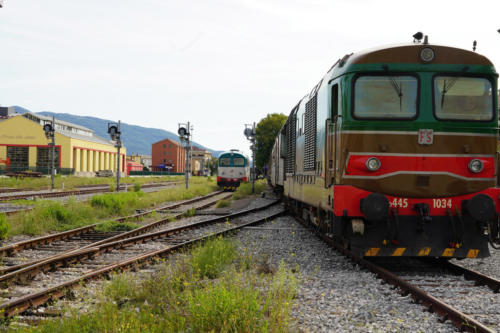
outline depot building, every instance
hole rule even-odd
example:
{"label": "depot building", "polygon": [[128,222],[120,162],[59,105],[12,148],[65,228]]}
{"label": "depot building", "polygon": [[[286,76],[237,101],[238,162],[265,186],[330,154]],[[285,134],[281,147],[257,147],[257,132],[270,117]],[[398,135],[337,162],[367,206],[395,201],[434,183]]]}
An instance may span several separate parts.
{"label": "depot building", "polygon": [[[32,113],[20,114],[7,114],[2,116],[0,120],[0,173],[5,172],[7,157],[10,161],[9,171],[23,171],[30,170],[50,174],[51,161],[52,157],[50,144],[52,140],[47,138],[43,129],[44,124],[52,124],[52,118]],[[85,176],[93,176],[97,171],[106,170],[116,171],[117,159],[117,149],[112,141],[98,136],[91,130],[85,127],[55,119],[55,165],[58,173]],[[126,161],[126,150],[123,146],[120,151],[120,164],[121,172],[124,172]]]}

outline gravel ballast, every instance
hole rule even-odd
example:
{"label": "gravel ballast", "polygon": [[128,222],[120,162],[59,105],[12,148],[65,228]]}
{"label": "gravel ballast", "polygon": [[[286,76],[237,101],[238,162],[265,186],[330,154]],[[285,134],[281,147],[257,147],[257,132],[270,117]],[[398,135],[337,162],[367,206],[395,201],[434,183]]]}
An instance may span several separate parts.
{"label": "gravel ballast", "polygon": [[291,217],[285,216],[270,223],[261,225],[261,230],[255,228],[244,230],[236,236],[244,248],[251,249],[255,258],[269,258],[270,264],[276,266],[283,260],[291,267],[298,266],[302,276],[302,283],[297,297],[293,315],[296,319],[296,330],[303,332],[452,332],[456,331],[450,322],[440,323],[437,316],[424,310],[422,306],[413,303],[411,296],[401,297],[390,285],[384,284],[371,273],[363,270],[330,248]]}

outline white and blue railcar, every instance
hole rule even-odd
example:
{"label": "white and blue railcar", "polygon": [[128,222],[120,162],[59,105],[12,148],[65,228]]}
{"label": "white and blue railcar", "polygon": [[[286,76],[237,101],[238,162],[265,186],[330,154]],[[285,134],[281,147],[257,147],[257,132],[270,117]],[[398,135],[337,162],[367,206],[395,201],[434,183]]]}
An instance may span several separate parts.
{"label": "white and blue railcar", "polygon": [[218,160],[217,181],[218,186],[225,189],[231,189],[233,190],[239,186],[241,182],[247,182],[250,177],[250,167],[249,158],[240,151],[235,149],[231,150],[220,155]]}

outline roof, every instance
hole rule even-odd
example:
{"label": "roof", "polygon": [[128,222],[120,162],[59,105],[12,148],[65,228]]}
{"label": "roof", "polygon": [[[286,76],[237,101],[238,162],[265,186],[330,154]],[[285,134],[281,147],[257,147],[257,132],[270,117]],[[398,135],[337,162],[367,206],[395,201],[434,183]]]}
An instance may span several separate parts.
{"label": "roof", "polygon": [[[114,142],[111,141],[96,135],[93,130],[87,128],[83,126],[60,120],[55,117],[55,124],[61,126],[55,126],[55,132],[68,137],[85,141],[88,141],[96,143],[110,145],[114,145]],[[39,123],[41,127],[43,122],[52,122],[52,117],[49,117],[28,112],[22,115],[22,116],[29,120]],[[82,134],[72,131],[73,129],[82,133],[86,133],[87,134]],[[72,129],[70,130],[64,130],[66,129]],[[38,119],[39,121],[34,120]]]}
{"label": "roof", "polygon": [[[55,118],[55,123],[57,124],[64,125],[70,127],[76,128],[81,130],[88,131],[93,133],[94,131],[90,129],[83,126],[65,121]],[[36,114],[31,112],[27,112],[22,115],[24,116],[28,114],[34,117],[44,121],[52,121],[52,117],[39,114]]]}
{"label": "roof", "polygon": [[161,140],[154,143],[151,145],[161,144],[159,143],[167,142],[167,141],[174,144],[178,146],[182,146],[181,147],[183,146],[178,142],[177,141],[166,138],[166,139]]}

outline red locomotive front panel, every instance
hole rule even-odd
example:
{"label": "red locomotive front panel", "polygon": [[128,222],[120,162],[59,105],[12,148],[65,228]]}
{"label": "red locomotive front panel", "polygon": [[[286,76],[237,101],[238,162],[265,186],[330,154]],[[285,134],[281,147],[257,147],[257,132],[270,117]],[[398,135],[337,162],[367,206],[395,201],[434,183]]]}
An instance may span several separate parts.
{"label": "red locomotive front panel", "polygon": [[498,219],[500,203],[500,188],[489,188],[479,192],[449,197],[429,198],[414,198],[385,195],[360,189],[349,185],[339,185],[334,187],[334,216],[343,217],[344,228],[351,241],[351,249],[355,251],[360,255],[371,256],[425,256],[448,257],[484,257],[489,255],[487,231],[490,224]]}

